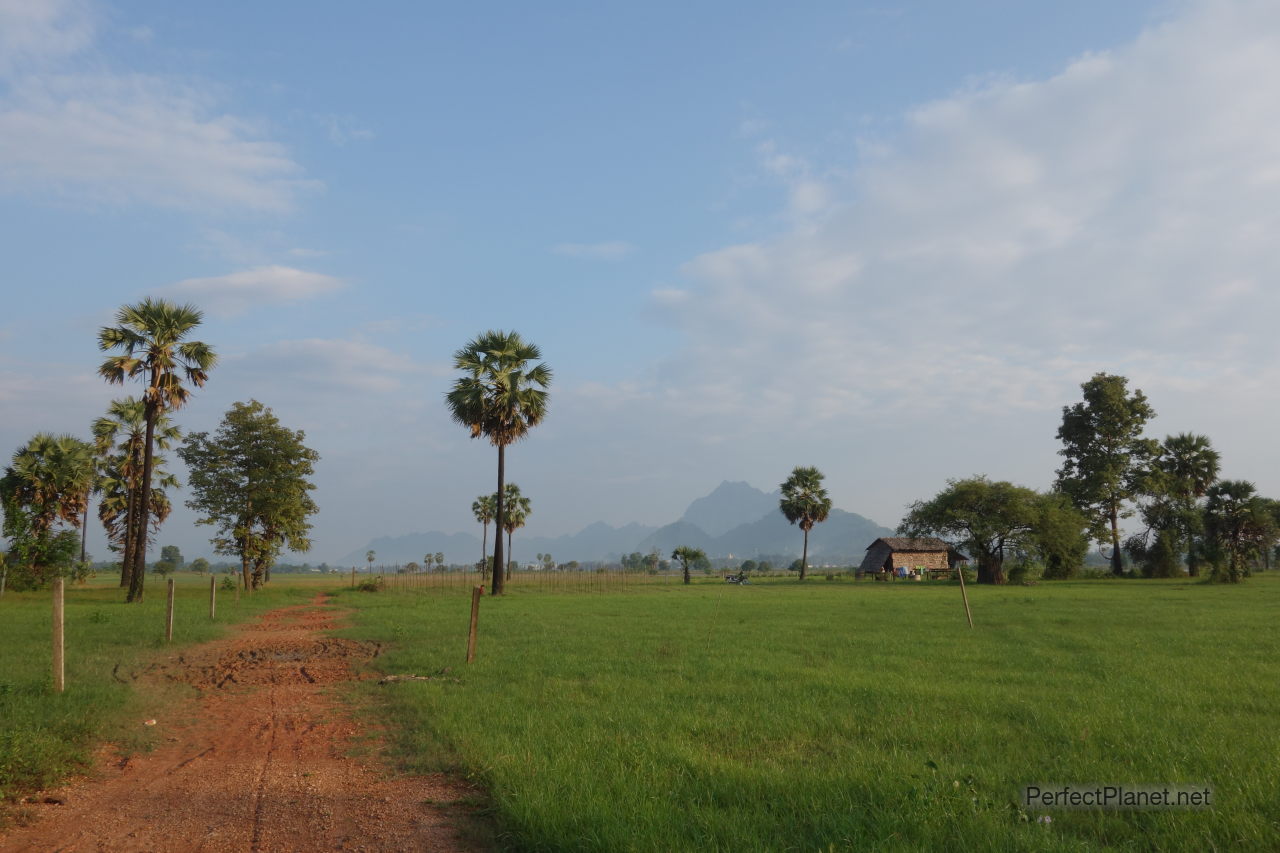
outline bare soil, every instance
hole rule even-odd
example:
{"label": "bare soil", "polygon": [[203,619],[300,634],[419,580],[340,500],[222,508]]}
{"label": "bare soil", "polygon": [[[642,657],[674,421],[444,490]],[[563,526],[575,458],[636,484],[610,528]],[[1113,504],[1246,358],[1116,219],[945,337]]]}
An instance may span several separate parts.
{"label": "bare soil", "polygon": [[475,808],[480,792],[449,776],[391,777],[375,757],[353,757],[352,752],[369,745],[370,733],[353,720],[335,688],[358,677],[351,664],[376,657],[379,646],[325,636],[342,616],[319,596],[312,604],[274,610],[222,640],[198,647],[134,673],[117,673],[117,678],[182,682],[198,688],[199,696],[184,706],[167,708],[174,718],[155,721],[165,740],[148,754],[122,757],[112,748],[102,750],[95,772],[64,787],[30,797],[22,815],[28,824],[0,835],[0,851],[461,851],[477,849]]}

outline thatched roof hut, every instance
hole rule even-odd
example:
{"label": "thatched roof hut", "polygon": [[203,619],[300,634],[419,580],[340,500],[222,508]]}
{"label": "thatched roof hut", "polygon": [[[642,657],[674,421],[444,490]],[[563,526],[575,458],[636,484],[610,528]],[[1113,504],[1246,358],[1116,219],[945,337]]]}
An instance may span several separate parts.
{"label": "thatched roof hut", "polygon": [[958,563],[967,561],[967,557],[942,540],[934,537],[884,537],[877,539],[868,546],[866,555],[860,567],[861,572],[896,572],[899,568],[914,569],[945,570],[953,568]]}

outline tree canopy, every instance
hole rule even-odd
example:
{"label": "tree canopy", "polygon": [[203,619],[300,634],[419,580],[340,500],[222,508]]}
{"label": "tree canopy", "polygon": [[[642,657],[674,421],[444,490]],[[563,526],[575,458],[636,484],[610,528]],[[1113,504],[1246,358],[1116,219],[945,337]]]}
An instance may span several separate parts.
{"label": "tree canopy", "polygon": [[825,476],[815,467],[797,466],[781,485],[780,510],[790,523],[800,527],[804,536],[799,578],[805,580],[807,565],[807,548],[808,534],[815,524],[827,520],[833,504],[821,482]]}
{"label": "tree canopy", "polygon": [[[96,478],[93,448],[90,444],[73,436],[38,433],[16,451],[0,479],[0,502],[4,509],[3,534],[11,541],[4,572],[11,563],[15,570],[13,585],[18,588],[40,587],[69,568],[78,538],[70,531],[80,527],[87,502]],[[66,550],[67,537],[61,533],[70,533],[71,551]]]}
{"label": "tree canopy", "polygon": [[[473,438],[486,437],[498,450],[498,478],[496,494],[495,521],[500,532],[506,528],[504,499],[506,446],[526,436],[531,428],[542,422],[546,415],[552,371],[546,364],[540,362],[541,352],[537,346],[524,340],[517,332],[489,330],[470,341],[454,354],[454,367],[462,372],[445,397],[452,418],[469,429]],[[496,535],[493,566],[497,569],[504,565],[502,535]],[[503,585],[502,571],[495,571],[491,587],[491,594],[501,594]]]}
{"label": "tree canopy", "polygon": [[680,561],[682,565],[684,584],[691,584],[690,570],[691,564],[708,561],[705,552],[701,549],[690,546],[679,546],[672,551],[672,559]]}
{"label": "tree canopy", "polygon": [[186,504],[201,516],[196,523],[215,526],[217,535],[210,540],[217,553],[240,557],[244,587],[256,590],[263,583],[274,560],[284,548],[301,553],[310,549],[310,518],[318,509],[310,494],[315,487],[310,478],[320,454],[304,445],[305,433],[285,428],[271,411],[256,400],[233,404],[215,433],[192,432],[178,452],[190,470],[190,488],[193,496]]}
{"label": "tree canopy", "polygon": [[1126,377],[1099,373],[1082,385],[1083,401],[1064,408],[1062,423],[1057,434],[1064,446],[1059,452],[1065,459],[1057,474],[1057,489],[1069,496],[1075,505],[1090,521],[1090,531],[1095,541],[1112,544],[1112,572],[1118,575],[1124,571],[1118,520],[1132,514],[1125,505],[1144,490],[1143,478],[1149,470],[1148,463],[1157,451],[1156,441],[1142,438],[1143,426],[1155,414],[1141,390],[1128,393]]}
{"label": "tree canopy", "polygon": [[125,305],[116,314],[116,327],[102,327],[97,335],[101,351],[119,351],[103,360],[98,372],[109,384],[122,384],[130,378],[144,382],[143,402],[145,426],[141,475],[134,503],[133,534],[139,544],[130,558],[134,561],[127,598],[130,602],[142,600],[146,549],[146,536],[151,510],[150,491],[152,487],[154,436],[159,418],[165,412],[182,408],[190,398],[192,388],[202,387],[217,359],[214,349],[202,342],[186,339],[203,320],[203,312],[190,305],[178,305],[163,299],[148,298],[135,305]]}
{"label": "tree canopy", "polygon": [[1072,559],[1083,555],[1082,534],[1087,524],[1083,516],[1071,509],[1062,495],[1043,495],[1031,489],[1003,481],[991,481],[983,475],[965,479],[949,480],[947,487],[932,499],[912,504],[898,531],[907,536],[937,536],[972,552],[978,563],[977,579],[980,583],[1001,584],[1006,582],[1004,564],[1007,556],[1014,552],[1035,553],[1053,565],[1058,576],[1065,576],[1073,570]]}

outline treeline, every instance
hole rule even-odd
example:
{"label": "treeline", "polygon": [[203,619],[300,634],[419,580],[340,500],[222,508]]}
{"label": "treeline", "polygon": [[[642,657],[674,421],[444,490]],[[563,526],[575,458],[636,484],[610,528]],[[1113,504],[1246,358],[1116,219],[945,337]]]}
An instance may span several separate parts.
{"label": "treeline", "polygon": [[[1146,424],[1156,414],[1141,390],[1129,391],[1127,378],[1100,372],[1082,385],[1083,400],[1065,408],[1057,435],[1064,460],[1051,490],[1044,493],[982,476],[953,480],[933,499],[912,503],[899,531],[907,535],[936,535],[974,554],[980,583],[1005,583],[1007,562],[1020,574],[1033,566],[1046,578],[1069,578],[1079,573],[1091,543],[1096,543],[1116,576],[1128,574],[1152,578],[1206,575],[1215,580],[1237,583],[1258,568],[1269,568],[1280,536],[1280,502],[1261,496],[1250,481],[1219,479],[1220,457],[1207,436],[1185,432],[1158,440],[1144,435]],[[1123,536],[1121,522],[1134,517],[1140,524],[1136,531]]]}
{"label": "treeline", "polygon": [[[109,385],[141,384],[141,396],[116,399],[90,427],[90,439],[40,432],[15,452],[0,481],[7,551],[0,558],[0,587],[39,588],[58,576],[85,577],[94,570],[85,548],[90,503],[95,496],[110,550],[119,556],[120,584],[130,602],[142,600],[149,548],[172,509],[168,491],[181,485],[167,470],[165,452],[174,448],[190,471],[191,508],[201,515],[197,523],[215,527],[214,552],[239,559],[243,587],[253,589],[268,581],[273,564],[282,550],[307,551],[311,517],[316,511],[310,479],[319,454],[303,445],[304,433],[287,430],[260,402],[234,403],[215,434],[195,433],[185,437],[171,419],[206,382],[218,358],[212,346],[190,338],[204,317],[196,307],[150,298],[118,310],[115,325],[100,329],[96,342],[107,355],[96,371]],[[172,554],[165,553],[152,568],[164,573],[180,567]]]}

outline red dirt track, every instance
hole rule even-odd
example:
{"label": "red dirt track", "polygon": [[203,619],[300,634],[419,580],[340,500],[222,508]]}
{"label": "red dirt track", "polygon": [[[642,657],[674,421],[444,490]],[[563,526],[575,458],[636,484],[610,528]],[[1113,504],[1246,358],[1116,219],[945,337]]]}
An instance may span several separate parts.
{"label": "red dirt track", "polygon": [[0,851],[386,851],[456,851],[472,849],[458,831],[468,820],[474,790],[447,776],[389,778],[376,759],[348,756],[363,734],[334,693],[332,685],[355,678],[350,663],[375,657],[377,646],[324,636],[340,616],[319,597],[312,604],[273,610],[225,639],[196,648],[148,668],[140,678],[178,680],[199,688],[199,698],[168,711],[177,718],[157,722],[167,741],[149,754],[126,758],[104,754],[93,776],[31,798],[32,823],[0,835]]}

